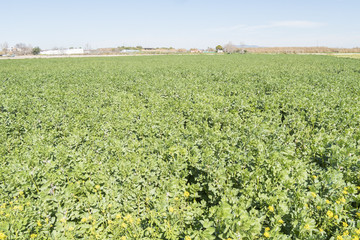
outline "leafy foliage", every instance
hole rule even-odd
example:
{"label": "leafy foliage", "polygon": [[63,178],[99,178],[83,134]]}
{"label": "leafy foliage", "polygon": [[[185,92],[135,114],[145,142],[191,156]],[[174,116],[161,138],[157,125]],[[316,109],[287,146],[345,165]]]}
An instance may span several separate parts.
{"label": "leafy foliage", "polygon": [[42,50],[38,47],[34,47],[32,50],[32,54],[35,55],[39,55],[41,51]]}
{"label": "leafy foliage", "polygon": [[199,239],[356,239],[360,234],[360,107],[359,60],[320,56],[269,55],[220,55],[214,56],[154,56],[107,58],[84,58],[13,60],[0,63],[0,239]]}
{"label": "leafy foliage", "polygon": [[217,52],[219,50],[223,50],[223,47],[221,45],[217,45],[216,48]]}

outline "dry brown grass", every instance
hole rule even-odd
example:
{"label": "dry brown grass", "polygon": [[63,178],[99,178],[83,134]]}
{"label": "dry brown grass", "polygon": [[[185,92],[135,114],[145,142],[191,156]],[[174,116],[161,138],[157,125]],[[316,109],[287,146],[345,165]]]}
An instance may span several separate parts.
{"label": "dry brown grass", "polygon": [[318,47],[266,47],[262,48],[246,48],[247,52],[252,53],[275,53],[292,54],[296,54],[317,53],[360,53],[360,48],[338,48]]}

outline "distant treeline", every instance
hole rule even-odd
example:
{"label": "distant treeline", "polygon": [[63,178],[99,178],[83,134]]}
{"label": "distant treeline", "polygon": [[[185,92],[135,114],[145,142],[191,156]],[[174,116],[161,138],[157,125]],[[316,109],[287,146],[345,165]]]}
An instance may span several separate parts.
{"label": "distant treeline", "polygon": [[359,47],[355,48],[338,48],[318,47],[261,47],[259,48],[244,48],[246,49],[248,53],[285,53],[292,54],[311,53],[360,53],[360,49]]}

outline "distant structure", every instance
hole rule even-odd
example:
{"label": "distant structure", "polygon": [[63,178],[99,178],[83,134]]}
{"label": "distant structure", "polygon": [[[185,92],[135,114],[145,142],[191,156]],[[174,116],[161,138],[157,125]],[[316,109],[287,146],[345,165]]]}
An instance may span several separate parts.
{"label": "distant structure", "polygon": [[140,50],[128,49],[124,49],[119,52],[124,53],[135,53],[140,52]]}
{"label": "distant structure", "polygon": [[85,53],[84,49],[83,49],[77,48],[79,49],[65,49],[49,50],[45,50],[40,52],[40,55],[64,55],[79,54],[83,54]]}
{"label": "distant structure", "polygon": [[11,52],[19,52],[22,50],[19,48],[13,47],[10,47],[6,48],[6,51]]}
{"label": "distant structure", "polygon": [[193,49],[190,49],[190,53],[202,53],[203,51],[195,48],[191,48]]}

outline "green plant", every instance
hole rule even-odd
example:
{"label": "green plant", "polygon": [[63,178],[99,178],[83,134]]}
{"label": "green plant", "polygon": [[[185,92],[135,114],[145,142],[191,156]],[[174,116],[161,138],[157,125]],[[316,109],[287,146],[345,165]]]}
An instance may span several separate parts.
{"label": "green plant", "polygon": [[41,54],[40,53],[41,49],[38,47],[34,47],[32,50],[32,54],[35,55]]}
{"label": "green plant", "polygon": [[0,232],[0,239],[244,239],[351,239],[360,235],[360,180],[360,141],[359,60],[321,56],[235,54],[231,55],[157,56],[98,58],[29,59],[0,61]]}

